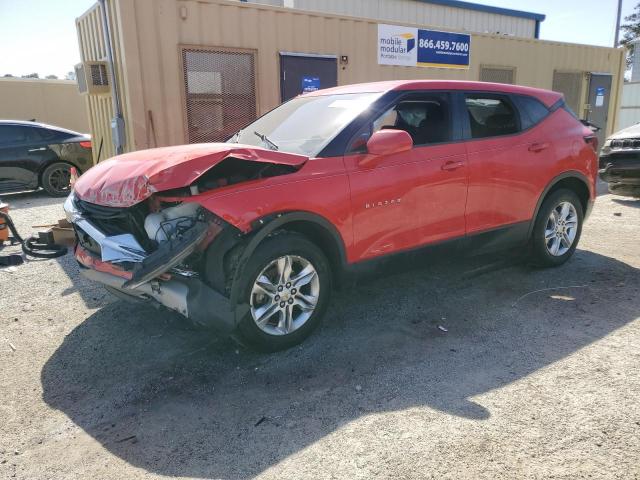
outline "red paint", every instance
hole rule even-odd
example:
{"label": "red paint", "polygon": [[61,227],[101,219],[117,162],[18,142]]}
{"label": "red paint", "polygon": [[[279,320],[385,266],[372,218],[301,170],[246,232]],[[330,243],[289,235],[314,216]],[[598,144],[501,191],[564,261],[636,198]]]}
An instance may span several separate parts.
{"label": "red paint", "polygon": [[79,198],[87,202],[114,207],[128,207],[150,197],[153,193],[188,186],[212,167],[229,157],[255,161],[297,166],[304,164],[309,159],[304,156],[236,144],[212,143],[175,146],[133,152],[117,156],[96,165],[79,178],[73,189]]}
{"label": "red paint", "polygon": [[132,272],[127,272],[116,265],[108,262],[104,262],[94,256],[81,246],[78,244],[75,249],[75,258],[83,265],[88,268],[127,279],[132,279]]}
{"label": "red paint", "polygon": [[[407,133],[383,129],[369,140],[370,153],[315,159],[257,148],[225,144],[189,145],[144,151],[123,155],[92,168],[77,181],[76,192],[83,200],[113,206],[129,206],[159,192],[189,185],[211,167],[229,156],[299,166],[299,170],[290,174],[225,186],[180,200],[198,203],[244,232],[250,232],[252,222],[269,214],[291,211],[304,211],[318,215],[333,224],[343,240],[348,263],[533,219],[538,201],[555,177],[568,172],[578,172],[588,179],[591,200],[595,199],[597,160],[591,145],[584,139],[592,133],[563,109],[558,109],[533,128],[513,135],[410,148],[406,144]],[[459,90],[519,93],[534,96],[549,107],[562,97],[558,93],[524,87],[473,82],[429,81],[402,81],[348,86],[307,94],[313,95],[394,90]]]}
{"label": "red paint", "polygon": [[413,146],[413,141],[411,137],[407,132],[399,130],[380,130],[373,134],[367,142],[367,150],[370,155],[377,156],[381,156],[404,152],[410,150]]}

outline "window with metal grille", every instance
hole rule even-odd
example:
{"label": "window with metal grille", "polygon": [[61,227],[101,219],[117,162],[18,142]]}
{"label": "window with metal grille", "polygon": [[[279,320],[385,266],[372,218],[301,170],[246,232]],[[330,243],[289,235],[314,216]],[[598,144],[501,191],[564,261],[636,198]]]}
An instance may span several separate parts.
{"label": "window with metal grille", "polygon": [[480,81],[498,83],[509,84],[513,84],[515,80],[515,68],[509,67],[497,67],[481,66],[480,71]]}
{"label": "window with metal grille", "polygon": [[255,54],[251,52],[222,49],[194,48],[182,48],[182,59],[186,105],[187,137],[188,143],[214,142],[224,141],[257,117],[255,79]]}
{"label": "window with metal grille", "polygon": [[563,94],[565,98],[565,103],[575,112],[579,112],[581,108],[582,72],[570,72],[554,71],[553,76],[553,84],[552,89]]}

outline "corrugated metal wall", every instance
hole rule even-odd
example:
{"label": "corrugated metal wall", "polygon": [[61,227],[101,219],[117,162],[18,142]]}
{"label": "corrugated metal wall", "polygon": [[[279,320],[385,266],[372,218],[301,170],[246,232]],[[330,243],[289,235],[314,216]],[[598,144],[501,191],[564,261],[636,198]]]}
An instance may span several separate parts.
{"label": "corrugated metal wall", "polygon": [[268,4],[275,6],[289,6],[297,9],[360,17],[402,23],[434,25],[472,32],[487,33],[499,33],[534,39],[535,33],[535,20],[472,10],[426,3],[415,0],[288,0],[249,0],[250,3]]}
{"label": "corrugated metal wall", "polygon": [[622,90],[622,98],[618,129],[625,128],[640,122],[640,82],[632,82],[630,83],[625,83]]}
{"label": "corrugated metal wall", "polygon": [[[94,162],[98,161],[98,154],[101,160],[114,156],[115,152],[111,136],[110,123],[114,115],[111,95],[85,95],[90,126],[93,136],[93,152]],[[106,61],[106,54],[100,4],[96,4],[76,20],[76,25],[80,49],[81,61]],[[121,73],[122,69],[121,62],[120,23],[114,19],[120,19],[116,2],[109,2],[109,10],[110,26],[114,51],[114,66],[120,91],[124,93],[124,83]],[[131,134],[127,131],[127,145]],[[102,142],[102,150],[99,149]]]}
{"label": "corrugated metal wall", "polygon": [[[321,54],[348,55],[349,64],[338,69],[338,84],[395,79],[436,79],[479,80],[481,65],[515,68],[517,84],[551,89],[554,70],[611,72],[614,76],[609,116],[610,129],[615,122],[623,58],[622,50],[507,37],[472,34],[471,63],[469,70],[388,66],[377,65],[377,21],[323,14],[309,14],[290,9],[220,0],[110,0],[116,2],[120,28],[119,43],[126,47],[121,53],[124,77],[125,115],[131,140],[127,145],[128,150],[183,143],[187,141],[183,74],[180,59],[180,45],[249,49],[257,52],[257,93],[258,113],[264,113],[280,103],[279,73],[279,51]],[[109,106],[93,102],[98,135],[107,135],[100,112]]]}

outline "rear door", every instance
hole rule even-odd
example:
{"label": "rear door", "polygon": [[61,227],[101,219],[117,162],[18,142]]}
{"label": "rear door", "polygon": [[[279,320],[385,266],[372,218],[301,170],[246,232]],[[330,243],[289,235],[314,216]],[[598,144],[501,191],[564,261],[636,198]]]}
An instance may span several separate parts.
{"label": "rear door", "polygon": [[281,100],[284,102],[298,95],[317,90],[337,86],[337,57],[330,55],[318,55],[291,53],[286,53],[282,52],[280,56],[281,78]]}
{"label": "rear door", "polygon": [[531,97],[527,97],[541,109],[535,121],[527,116],[521,118],[517,97],[502,94],[467,92],[464,97],[467,120],[465,137],[469,169],[469,183],[466,213],[467,233],[472,234],[509,226],[526,228],[525,222],[530,222],[540,191],[538,185],[546,184],[548,173],[553,167],[554,157],[553,146],[542,124],[544,116],[549,113],[545,106]]}

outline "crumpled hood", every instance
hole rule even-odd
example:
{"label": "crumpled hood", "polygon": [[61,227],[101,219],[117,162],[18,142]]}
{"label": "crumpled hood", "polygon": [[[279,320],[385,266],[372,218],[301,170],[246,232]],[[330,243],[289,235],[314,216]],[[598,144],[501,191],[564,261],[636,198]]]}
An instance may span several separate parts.
{"label": "crumpled hood", "polygon": [[301,155],[275,151],[247,145],[220,143],[207,144],[193,144],[136,151],[113,157],[92,167],[77,180],[74,186],[76,196],[87,202],[110,207],[128,207],[146,199],[154,193],[188,186],[215,165],[230,157],[259,162],[296,166],[302,166],[309,158]]}
{"label": "crumpled hood", "polygon": [[608,137],[608,139],[623,139],[636,138],[640,138],[640,124],[636,124],[621,130],[615,133]]}

